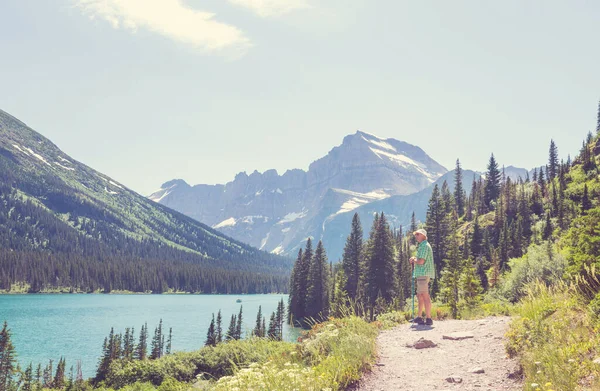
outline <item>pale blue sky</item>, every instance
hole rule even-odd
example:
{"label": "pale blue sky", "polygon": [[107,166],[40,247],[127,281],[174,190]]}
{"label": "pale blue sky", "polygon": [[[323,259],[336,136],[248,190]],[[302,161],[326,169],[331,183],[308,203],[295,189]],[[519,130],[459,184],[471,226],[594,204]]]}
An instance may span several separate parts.
{"label": "pale blue sky", "polygon": [[171,178],[182,178],[191,183],[226,183],[239,171],[304,168],[358,129],[384,137],[391,137],[419,145],[433,158],[450,169],[458,156],[466,168],[483,169],[493,151],[501,164],[528,167],[545,163],[550,139],[554,138],[563,157],[578,150],[587,132],[594,129],[600,89],[600,2],[587,1],[520,1],[269,0],[2,0],[0,7],[0,108],[14,115],[55,142],[64,152],[146,195]]}

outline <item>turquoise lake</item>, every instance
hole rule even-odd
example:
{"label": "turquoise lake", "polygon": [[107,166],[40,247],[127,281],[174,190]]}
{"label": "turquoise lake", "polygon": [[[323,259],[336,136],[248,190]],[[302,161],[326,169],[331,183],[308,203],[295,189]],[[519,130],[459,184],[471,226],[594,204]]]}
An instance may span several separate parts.
{"label": "turquoise lake", "polygon": [[[94,376],[104,339],[113,327],[116,333],[124,333],[126,327],[135,327],[136,342],[142,325],[147,321],[149,333],[148,348],[155,330],[162,317],[164,334],[167,340],[169,328],[173,329],[172,351],[189,351],[198,349],[203,346],[212,316],[221,308],[223,319],[222,329],[226,331],[232,314],[237,314],[242,305],[244,331],[249,332],[254,326],[259,305],[268,322],[271,312],[275,311],[282,297],[287,307],[287,295],[112,295],[90,294],[44,294],[40,295],[0,295],[0,322],[7,321],[18,356],[18,361],[23,367],[32,362],[35,366],[39,363],[44,367],[51,358],[55,369],[60,356],[66,357],[67,375],[70,367],[76,368],[77,360],[81,360],[84,379]],[[285,325],[284,337],[290,341],[298,335],[296,330]],[[235,303],[239,297],[242,303]]]}

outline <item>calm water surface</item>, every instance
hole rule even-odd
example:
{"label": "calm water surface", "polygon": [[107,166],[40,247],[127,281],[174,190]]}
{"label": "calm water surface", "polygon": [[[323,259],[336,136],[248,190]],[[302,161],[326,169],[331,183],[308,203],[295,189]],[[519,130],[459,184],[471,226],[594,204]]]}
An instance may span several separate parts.
{"label": "calm water surface", "polygon": [[[149,331],[148,348],[150,346],[154,330],[162,317],[166,341],[169,327],[173,328],[172,351],[191,351],[203,346],[212,315],[221,309],[223,318],[223,333],[227,330],[231,316],[239,312],[240,305],[243,305],[243,323],[245,332],[254,327],[259,304],[268,323],[270,313],[276,310],[278,301],[283,298],[287,306],[287,295],[110,295],[88,294],[49,294],[45,295],[0,295],[0,322],[6,320],[12,332],[12,339],[18,354],[18,362],[23,365],[42,363],[42,368],[51,358],[55,364],[62,355],[66,358],[67,372],[72,364],[75,369],[77,360],[81,360],[84,378],[94,376],[104,339],[114,326],[116,332],[124,332],[126,327],[135,327],[136,341],[142,325],[147,321]],[[296,338],[297,331],[286,326],[284,330],[284,338],[291,340]],[[235,303],[239,297],[243,303]]]}

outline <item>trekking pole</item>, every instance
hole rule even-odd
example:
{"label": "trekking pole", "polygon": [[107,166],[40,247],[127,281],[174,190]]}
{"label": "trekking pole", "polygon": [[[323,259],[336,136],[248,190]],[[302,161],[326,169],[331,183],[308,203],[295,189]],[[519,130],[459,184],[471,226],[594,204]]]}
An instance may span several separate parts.
{"label": "trekking pole", "polygon": [[415,320],[415,302],[414,298],[415,294],[414,285],[415,281],[414,276],[414,263],[412,263],[411,283],[412,306],[412,314],[411,323],[412,321],[411,327],[414,326]]}

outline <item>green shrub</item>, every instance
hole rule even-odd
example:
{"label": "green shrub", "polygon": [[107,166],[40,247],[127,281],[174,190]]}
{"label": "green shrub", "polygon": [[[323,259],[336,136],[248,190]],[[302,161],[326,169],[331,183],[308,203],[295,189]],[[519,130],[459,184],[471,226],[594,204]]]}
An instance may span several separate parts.
{"label": "green shrub", "polygon": [[504,275],[499,290],[503,296],[513,302],[515,302],[525,295],[525,288],[528,284],[538,280],[543,282],[547,285],[552,285],[561,281],[567,266],[567,259],[561,254],[557,253],[549,242],[545,242],[539,245],[535,244],[530,245],[526,254],[520,258],[511,259],[509,262],[510,271]]}

